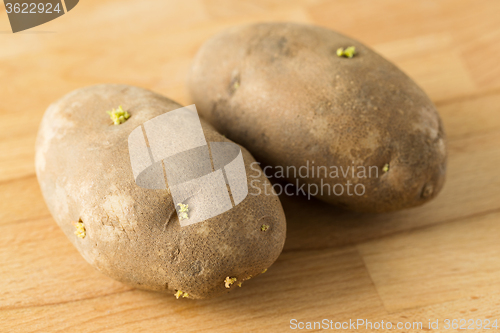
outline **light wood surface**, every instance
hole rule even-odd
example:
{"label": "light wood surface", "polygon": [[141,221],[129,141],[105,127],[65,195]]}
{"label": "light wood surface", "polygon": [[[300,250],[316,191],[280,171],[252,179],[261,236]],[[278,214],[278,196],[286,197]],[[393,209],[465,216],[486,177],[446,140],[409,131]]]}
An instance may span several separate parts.
{"label": "light wood surface", "polygon": [[[120,0],[84,0],[67,15],[26,32],[12,34],[4,8],[0,4],[0,332],[140,332],[290,332],[290,320],[306,321],[364,319],[389,322],[421,321],[426,332],[429,320],[460,319],[500,319],[500,2],[496,0],[385,1],[353,0],[334,1],[312,0],[233,1],[225,0]],[[309,202],[303,198],[283,198],[288,224],[287,242],[280,258],[266,273],[227,295],[213,300],[196,301],[132,289],[100,274],[84,261],[56,225],[43,202],[34,172],[34,143],[39,122],[48,105],[71,90],[96,83],[125,83],[152,89],[184,104],[191,103],[184,82],[191,60],[201,43],[215,33],[232,25],[269,20],[305,22],[332,28],[359,40],[375,49],[411,76],[428,93],[440,111],[449,140],[449,162],[447,184],[437,199],[422,207],[390,214],[372,215],[345,212],[314,200]],[[421,330],[392,330],[416,333]]]}

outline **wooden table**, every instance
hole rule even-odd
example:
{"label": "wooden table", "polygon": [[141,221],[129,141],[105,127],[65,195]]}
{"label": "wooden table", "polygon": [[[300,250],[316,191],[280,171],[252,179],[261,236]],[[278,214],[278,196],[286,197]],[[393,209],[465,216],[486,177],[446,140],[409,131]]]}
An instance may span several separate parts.
{"label": "wooden table", "polygon": [[[235,1],[223,0],[144,1],[130,0],[84,0],[69,13],[53,21],[25,32],[12,35],[4,7],[0,11],[0,332],[99,332],[103,331],[194,332],[291,332],[290,320],[306,321],[363,319],[375,322],[422,322],[424,329],[438,319],[442,333],[456,330],[443,330],[445,319],[500,319],[500,4],[499,0],[381,1],[359,0],[332,1],[312,0]],[[41,196],[34,172],[34,145],[37,129],[43,113],[49,104],[73,89],[97,83],[125,83],[153,89],[183,104],[191,103],[184,82],[191,60],[201,43],[216,32],[233,25],[266,20],[308,22],[332,28],[364,42],[395,63],[421,85],[439,108],[449,140],[449,168],[445,188],[436,200],[422,207],[390,214],[368,215],[345,212],[315,201],[292,198],[283,198],[288,222],[288,235],[284,251],[267,273],[246,283],[243,288],[215,300],[196,301],[132,289],[98,273],[79,255],[52,219]],[[421,329],[392,331],[417,332]]]}

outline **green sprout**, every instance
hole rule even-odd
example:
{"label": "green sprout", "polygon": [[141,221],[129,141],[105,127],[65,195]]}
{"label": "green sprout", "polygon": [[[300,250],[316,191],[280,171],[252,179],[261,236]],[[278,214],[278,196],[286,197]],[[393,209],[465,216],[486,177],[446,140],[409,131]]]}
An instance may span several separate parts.
{"label": "green sprout", "polygon": [[84,225],[82,221],[78,221],[80,222],[73,222],[74,226],[75,226],[76,230],[74,233],[77,237],[82,238],[82,239],[86,237],[86,230]]}
{"label": "green sprout", "polygon": [[228,275],[224,281],[225,285],[226,286],[224,287],[229,289],[233,283],[234,284],[237,280],[237,278],[235,277],[229,277]]}
{"label": "green sprout", "polygon": [[356,50],[354,46],[350,46],[345,49],[341,47],[342,48],[337,49],[337,56],[342,57],[353,58],[356,54]]}
{"label": "green sprout", "polygon": [[118,109],[112,109],[112,111],[107,111],[107,112],[110,116],[111,120],[113,121],[114,125],[119,125],[123,123],[128,119],[130,118],[130,114],[126,111],[123,110],[122,106],[119,106]]}
{"label": "green sprout", "polygon": [[188,214],[189,210],[189,208],[188,204],[186,204],[178,203],[177,206],[179,206],[179,219],[182,220],[187,219],[189,218]]}
{"label": "green sprout", "polygon": [[263,224],[260,229],[260,230],[264,232],[268,230],[269,229],[269,225]]}
{"label": "green sprout", "polygon": [[189,297],[189,294],[185,292],[183,292],[179,290],[178,289],[174,295],[176,298],[177,299],[181,298],[179,297],[185,298]]}
{"label": "green sprout", "polygon": [[384,173],[387,173],[389,170],[389,164],[385,164],[382,169]]}

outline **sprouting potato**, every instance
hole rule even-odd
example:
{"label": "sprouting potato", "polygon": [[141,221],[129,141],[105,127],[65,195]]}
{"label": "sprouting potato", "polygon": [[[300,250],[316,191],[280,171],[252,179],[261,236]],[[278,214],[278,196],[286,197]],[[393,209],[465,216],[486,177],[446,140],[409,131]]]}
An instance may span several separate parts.
{"label": "sprouting potato", "polygon": [[[435,107],[428,97],[411,79],[395,66],[361,43],[325,28],[289,23],[262,23],[231,28],[208,40],[201,48],[195,58],[189,78],[189,89],[201,115],[221,133],[245,147],[261,162],[273,167],[267,174],[279,179],[279,168],[285,169],[284,178],[325,201],[352,210],[368,212],[386,212],[420,205],[435,197],[444,184],[447,157],[443,126]],[[309,174],[300,178],[294,174],[300,167],[308,167]]]}
{"label": "sprouting potato", "polygon": [[[208,298],[227,292],[250,277],[254,277],[266,269],[277,259],[284,245],[286,227],[284,214],[277,195],[247,195],[245,199],[228,211],[198,223],[181,226],[178,220],[188,219],[196,207],[174,202],[169,189],[149,189],[138,186],[134,181],[127,138],[134,129],[151,119],[181,107],[177,103],[145,89],[122,85],[98,85],[77,90],[67,95],[49,107],[43,118],[36,143],[36,173],[46,202],[55,220],[85,259],[102,273],[137,288],[171,293],[178,298]],[[206,140],[210,142],[231,142],[211,127],[201,119],[201,123]],[[254,161],[251,155],[241,146],[245,169]],[[269,186],[268,181],[263,175],[253,186]],[[269,226],[264,232],[261,228],[264,224]],[[227,278],[234,282],[227,287]]]}

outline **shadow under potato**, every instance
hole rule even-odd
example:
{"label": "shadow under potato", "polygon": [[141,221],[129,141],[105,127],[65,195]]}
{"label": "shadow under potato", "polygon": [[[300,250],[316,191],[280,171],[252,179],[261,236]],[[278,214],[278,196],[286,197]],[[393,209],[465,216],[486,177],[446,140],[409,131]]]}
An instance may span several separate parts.
{"label": "shadow under potato", "polygon": [[[430,224],[429,220],[415,212],[426,210],[425,206],[389,213],[362,213],[350,211],[332,205],[306,195],[295,195],[296,190],[289,190],[295,194],[291,196],[283,194],[279,196],[285,212],[287,223],[287,237],[283,251],[307,250],[340,247],[364,242],[406,230]],[[287,184],[278,182],[282,185]]]}

